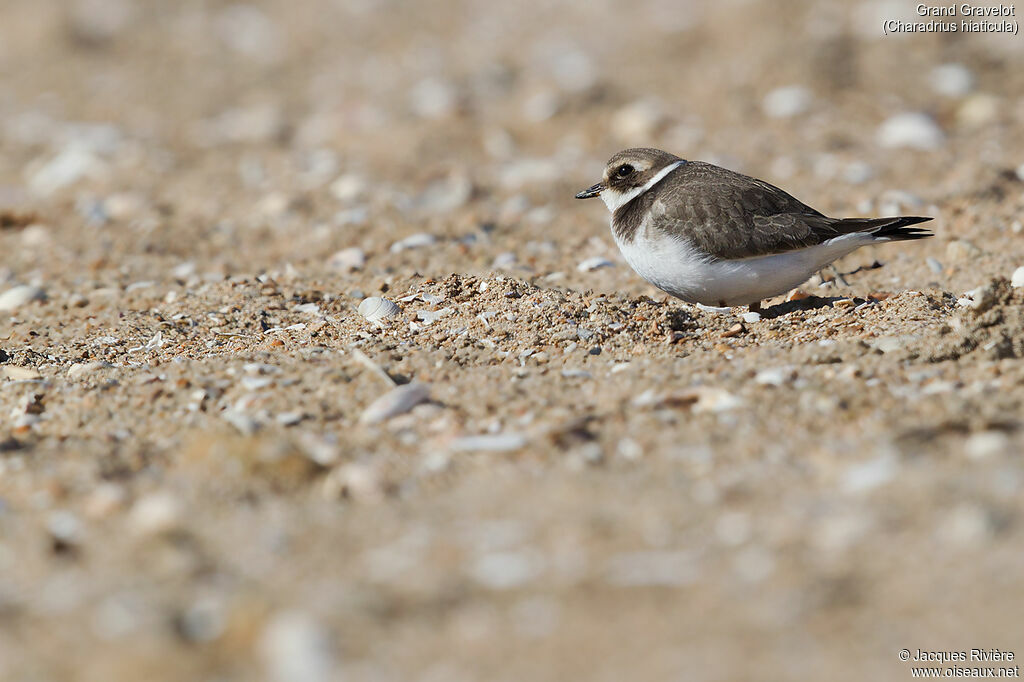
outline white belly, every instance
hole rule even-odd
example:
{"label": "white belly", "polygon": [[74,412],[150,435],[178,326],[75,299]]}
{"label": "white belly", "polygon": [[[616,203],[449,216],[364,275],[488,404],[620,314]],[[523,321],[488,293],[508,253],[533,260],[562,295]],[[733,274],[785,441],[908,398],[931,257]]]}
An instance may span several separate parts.
{"label": "white belly", "polygon": [[736,260],[712,260],[700,254],[685,240],[649,230],[644,227],[637,234],[632,243],[616,242],[629,265],[643,278],[660,289],[684,301],[712,306],[729,306],[748,305],[786,292],[802,283],[817,271],[837,259],[875,240],[870,234],[854,233],[843,235],[816,246],[775,255]]}

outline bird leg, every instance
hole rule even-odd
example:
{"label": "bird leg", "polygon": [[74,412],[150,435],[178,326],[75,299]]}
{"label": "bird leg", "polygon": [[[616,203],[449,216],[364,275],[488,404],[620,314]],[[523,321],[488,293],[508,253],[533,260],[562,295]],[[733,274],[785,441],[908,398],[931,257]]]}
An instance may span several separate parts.
{"label": "bird leg", "polygon": [[818,275],[821,280],[823,286],[835,288],[840,285],[849,286],[848,282],[845,279],[834,264],[830,264],[828,267],[834,275],[831,279],[826,279],[825,273],[825,269],[819,270]]}

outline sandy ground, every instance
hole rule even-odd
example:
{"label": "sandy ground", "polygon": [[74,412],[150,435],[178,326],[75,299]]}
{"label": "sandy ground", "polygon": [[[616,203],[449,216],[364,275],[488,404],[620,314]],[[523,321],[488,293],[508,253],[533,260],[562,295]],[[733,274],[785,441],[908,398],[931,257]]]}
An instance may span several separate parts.
{"label": "sandy ground", "polygon": [[[1023,256],[1024,39],[996,34],[882,36],[882,19],[911,17],[914,3],[638,2],[266,2],[2,0],[0,13],[0,543],[0,678],[14,680],[902,680],[912,675],[898,651],[996,649],[1024,655],[1019,616],[1024,606],[1024,431],[1024,289],[1009,286]],[[929,214],[936,238],[860,251],[839,262],[847,285],[805,284],[806,299],[773,302],[759,322],[685,305],[644,284],[617,255],[601,202],[574,202],[572,193],[595,182],[608,155],[630,145],[656,146],[760,176],[831,215]],[[396,303],[395,315],[373,322],[356,311],[372,295]]]}

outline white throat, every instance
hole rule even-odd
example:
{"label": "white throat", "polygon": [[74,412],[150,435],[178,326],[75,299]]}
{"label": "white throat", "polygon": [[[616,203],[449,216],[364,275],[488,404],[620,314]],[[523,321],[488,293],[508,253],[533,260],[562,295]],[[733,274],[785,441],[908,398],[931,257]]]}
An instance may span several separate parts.
{"label": "white throat", "polygon": [[624,194],[610,188],[603,190],[600,195],[602,199],[610,211],[614,214],[617,210],[653,187],[657,184],[676,168],[685,163],[685,160],[680,160],[667,166],[660,171],[642,186],[633,188]]}

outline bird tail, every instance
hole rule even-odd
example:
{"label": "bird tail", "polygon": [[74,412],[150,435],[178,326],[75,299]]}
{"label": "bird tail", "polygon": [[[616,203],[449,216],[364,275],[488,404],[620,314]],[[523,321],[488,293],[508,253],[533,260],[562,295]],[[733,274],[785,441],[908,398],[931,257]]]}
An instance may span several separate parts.
{"label": "bird tail", "polygon": [[912,226],[932,219],[931,217],[915,216],[902,216],[898,217],[876,218],[848,218],[837,221],[833,227],[843,233],[857,232],[870,234],[878,239],[890,241],[913,240],[932,237],[933,233],[927,229]]}

